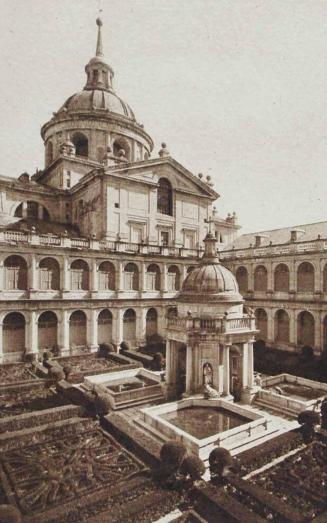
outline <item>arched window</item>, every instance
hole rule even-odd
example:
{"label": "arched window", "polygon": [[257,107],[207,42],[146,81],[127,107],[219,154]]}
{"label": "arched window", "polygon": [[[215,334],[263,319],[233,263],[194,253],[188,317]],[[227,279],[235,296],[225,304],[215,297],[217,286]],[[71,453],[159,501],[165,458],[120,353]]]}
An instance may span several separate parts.
{"label": "arched window", "polygon": [[74,143],[76,151],[76,156],[88,157],[88,140],[86,136],[84,134],[80,133],[75,133],[72,138],[72,142]]}
{"label": "arched window", "polygon": [[57,331],[58,321],[57,317],[55,313],[51,311],[45,311],[39,316],[38,321],[38,346],[40,350],[47,348],[55,348],[57,345]]}
{"label": "arched window", "polygon": [[123,150],[125,154],[126,159],[129,160],[130,160],[130,148],[128,142],[122,138],[115,139],[115,140],[113,144],[113,155],[119,157],[120,155],[120,151]]}
{"label": "arched window", "polygon": [[146,336],[147,338],[157,334],[158,330],[158,316],[157,312],[155,308],[151,308],[147,311],[146,318]]}
{"label": "arched window", "polygon": [[11,312],[4,317],[3,324],[3,353],[23,352],[25,348],[25,320],[24,316],[20,313],[16,312]]}
{"label": "arched window", "polygon": [[71,276],[71,290],[89,290],[89,268],[87,264],[84,260],[74,260],[71,264],[70,268]]}
{"label": "arched window", "polygon": [[60,290],[60,270],[58,262],[52,258],[45,258],[40,261],[39,265],[40,283],[40,290]]}
{"label": "arched window", "polygon": [[289,316],[285,310],[280,310],[276,312],[275,319],[275,340],[278,342],[282,342],[289,343],[290,327]]}
{"label": "arched window", "polygon": [[274,272],[274,290],[277,292],[288,292],[289,290],[290,277],[289,273],[289,269],[287,265],[282,263],[278,265],[277,265]]}
{"label": "arched window", "polygon": [[297,326],[297,341],[299,346],[307,346],[314,347],[315,338],[314,333],[315,323],[313,315],[307,311],[303,311],[298,315]]}
{"label": "arched window", "polygon": [[17,206],[14,215],[16,217],[34,220],[40,220],[49,221],[50,219],[49,211],[41,204],[37,202],[33,201],[26,201],[28,202],[23,202]]}
{"label": "arched window", "polygon": [[136,314],[134,310],[132,309],[127,309],[124,314],[123,317],[123,340],[125,341],[134,343],[136,338]]}
{"label": "arched window", "polygon": [[86,333],[87,331],[87,321],[86,316],[84,312],[79,310],[72,313],[69,320],[69,333],[70,347],[85,347],[87,343]]}
{"label": "arched window", "polygon": [[256,322],[257,328],[259,331],[258,335],[257,333],[257,338],[265,341],[267,338],[267,314],[265,310],[261,308],[257,308],[255,312]]}
{"label": "arched window", "polygon": [[254,291],[265,292],[267,291],[267,272],[266,268],[262,265],[260,265],[255,268],[254,275]]}
{"label": "arched window", "polygon": [[99,290],[115,290],[115,268],[112,263],[111,263],[107,261],[103,261],[99,266],[98,272],[99,282]]}
{"label": "arched window", "polygon": [[240,293],[246,293],[248,290],[248,272],[246,268],[242,266],[243,267],[239,267],[236,271],[236,278],[239,288]]}
{"label": "arched window", "polygon": [[159,213],[172,216],[173,214],[173,194],[171,185],[169,181],[165,178],[161,178],[158,183],[157,196],[157,210]]}
{"label": "arched window", "polygon": [[167,279],[168,287],[168,291],[176,291],[180,290],[180,272],[177,266],[173,265],[168,268]]}
{"label": "arched window", "polygon": [[304,262],[299,265],[297,272],[297,292],[314,292],[314,268],[312,264],[307,262]]}
{"label": "arched window", "polygon": [[98,342],[99,344],[106,343],[111,343],[112,339],[112,322],[113,320],[111,311],[107,309],[104,309],[99,313],[98,318]]}
{"label": "arched window", "polygon": [[326,293],[327,293],[327,264],[326,264],[323,271],[323,292]]}
{"label": "arched window", "polygon": [[5,259],[4,263],[5,273],[5,290],[27,290],[27,264],[24,258],[19,256],[13,255]]}
{"label": "arched window", "polygon": [[152,264],[148,266],[146,275],[147,279],[147,290],[152,291],[159,291],[160,289],[160,276],[161,276],[159,267],[155,264]]}
{"label": "arched window", "polygon": [[124,270],[125,284],[124,286],[125,290],[130,291],[135,291],[139,290],[139,274],[138,267],[133,263],[129,263],[125,266]]}
{"label": "arched window", "polygon": [[50,140],[46,145],[46,166],[47,166],[51,164],[53,160],[53,144]]}

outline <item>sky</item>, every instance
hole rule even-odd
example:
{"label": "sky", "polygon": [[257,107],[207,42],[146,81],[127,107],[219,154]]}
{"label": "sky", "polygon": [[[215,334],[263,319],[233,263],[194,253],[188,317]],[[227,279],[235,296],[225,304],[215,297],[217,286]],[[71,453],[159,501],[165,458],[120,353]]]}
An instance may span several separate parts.
{"label": "sky", "polygon": [[25,171],[31,174],[43,166],[43,146],[39,129],[70,95],[82,89],[85,82],[84,66],[95,53],[96,29],[95,20],[101,10],[105,58],[115,70],[115,90],[132,108],[156,143],[152,157],[157,157],[161,142],[165,141],[172,156],[195,174],[210,175],[220,196],[216,204],[218,214],[223,217],[235,210],[244,233],[327,220],[325,205],[327,187],[327,0],[108,0],[0,0],[0,116],[0,174],[15,177]]}

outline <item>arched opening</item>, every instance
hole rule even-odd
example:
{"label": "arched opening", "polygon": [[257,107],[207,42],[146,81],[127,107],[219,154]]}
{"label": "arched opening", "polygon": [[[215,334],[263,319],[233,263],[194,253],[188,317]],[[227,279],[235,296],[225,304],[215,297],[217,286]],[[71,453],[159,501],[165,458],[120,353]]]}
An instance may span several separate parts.
{"label": "arched opening", "polygon": [[45,258],[40,261],[39,265],[40,283],[40,290],[60,290],[60,268],[58,263],[56,259],[50,258]]}
{"label": "arched opening", "polygon": [[280,310],[276,312],[275,317],[275,340],[278,342],[282,342],[287,343],[289,342],[290,332],[290,324],[289,317],[286,311],[284,310]]}
{"label": "arched opening", "polygon": [[18,352],[23,352],[25,349],[25,320],[24,316],[20,313],[16,312],[11,312],[4,317],[3,324],[3,350],[4,354]]}
{"label": "arched opening", "polygon": [[158,316],[157,312],[155,308],[151,308],[147,311],[146,318],[146,338],[148,338],[158,333]]}
{"label": "arched opening", "polygon": [[312,264],[308,262],[304,262],[299,265],[297,272],[297,292],[314,292],[314,268]]}
{"label": "arched opening", "polygon": [[16,217],[33,220],[37,220],[50,221],[50,215],[48,210],[41,204],[37,202],[33,201],[26,201],[19,204],[16,209],[14,215]]}
{"label": "arched opening", "polygon": [[158,183],[157,196],[157,210],[159,213],[172,216],[173,214],[173,194],[172,187],[169,181],[165,178],[161,178]]}
{"label": "arched opening", "polygon": [[262,308],[258,308],[255,312],[256,321],[257,329],[260,331],[257,335],[257,339],[264,340],[264,342],[267,338],[267,324],[268,320],[266,311]]}
{"label": "arched opening", "polygon": [[121,138],[118,139],[115,139],[113,143],[113,152],[114,156],[119,157],[120,155],[120,151],[123,150],[125,154],[124,154],[127,160],[130,160],[130,148],[128,142]]}
{"label": "arched opening", "polygon": [[147,290],[152,291],[159,291],[160,289],[160,281],[161,275],[159,267],[155,264],[152,264],[147,267],[146,279],[147,277]]}
{"label": "arched opening", "polygon": [[47,348],[55,348],[57,345],[57,333],[58,321],[57,317],[55,313],[51,311],[45,311],[39,316],[38,321],[38,344],[39,350],[43,350]]}
{"label": "arched opening", "polygon": [[53,149],[53,145],[52,141],[48,141],[46,145],[46,166],[50,165],[52,163],[54,156]]}
{"label": "arched opening", "polygon": [[137,266],[133,263],[129,263],[125,266],[124,271],[124,280],[125,278],[124,286],[125,290],[130,291],[138,291],[139,289],[139,271]]}
{"label": "arched opening", "polygon": [[123,317],[123,340],[126,342],[130,342],[134,345],[136,338],[136,314],[134,310],[132,309],[127,309],[124,314]]}
{"label": "arched opening", "polygon": [[288,292],[289,290],[290,278],[288,265],[282,263],[278,265],[277,265],[274,272],[274,291],[277,292]]}
{"label": "arched opening", "polygon": [[167,278],[168,290],[171,291],[176,291],[180,290],[180,272],[177,266],[173,265],[168,268]]}
{"label": "arched opening", "polygon": [[71,290],[89,290],[89,268],[87,264],[84,260],[74,260],[71,264],[70,268],[71,276]]}
{"label": "arched opening", "polygon": [[72,138],[72,141],[74,144],[77,156],[88,157],[88,140],[86,136],[84,134],[80,133],[75,133]]}
{"label": "arched opening", "polygon": [[100,344],[107,343],[111,343],[112,341],[112,324],[113,320],[111,311],[107,309],[104,309],[99,313],[98,318],[98,343]]}
{"label": "arched opening", "polygon": [[326,264],[323,271],[323,292],[326,293],[327,293],[327,264]]}
{"label": "arched opening", "polygon": [[297,324],[297,342],[299,346],[307,346],[314,347],[315,339],[314,331],[315,323],[313,315],[307,311],[303,311],[298,315]]}
{"label": "arched opening", "polygon": [[254,275],[254,291],[265,292],[267,291],[267,269],[262,265],[260,265],[255,268]]}
{"label": "arched opening", "polygon": [[12,255],[5,259],[4,263],[5,281],[5,290],[27,290],[27,264],[24,258],[20,256]]}
{"label": "arched opening", "polygon": [[98,274],[99,291],[100,290],[115,290],[115,268],[114,266],[111,262],[105,261],[99,265]]}
{"label": "arched opening", "polygon": [[87,320],[86,316],[84,312],[79,310],[72,313],[69,320],[69,339],[70,347],[85,347],[87,343]]}
{"label": "arched opening", "polygon": [[246,293],[248,290],[248,272],[246,268],[242,266],[236,270],[236,278],[239,288],[240,293]]}

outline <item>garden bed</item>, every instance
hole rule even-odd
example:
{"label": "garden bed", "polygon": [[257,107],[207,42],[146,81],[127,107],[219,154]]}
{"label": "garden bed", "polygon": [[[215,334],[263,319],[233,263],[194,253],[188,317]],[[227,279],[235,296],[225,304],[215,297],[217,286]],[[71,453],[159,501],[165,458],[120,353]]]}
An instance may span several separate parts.
{"label": "garden bed", "polygon": [[33,384],[26,386],[20,386],[8,388],[2,388],[0,391],[0,421],[4,418],[10,417],[57,407],[69,404],[65,399],[43,383],[40,384]]}
{"label": "garden bed", "polygon": [[13,384],[17,385],[18,384],[28,382],[37,379],[37,376],[33,372],[31,364],[23,363],[12,363],[8,364],[0,364],[0,384],[1,386]]}

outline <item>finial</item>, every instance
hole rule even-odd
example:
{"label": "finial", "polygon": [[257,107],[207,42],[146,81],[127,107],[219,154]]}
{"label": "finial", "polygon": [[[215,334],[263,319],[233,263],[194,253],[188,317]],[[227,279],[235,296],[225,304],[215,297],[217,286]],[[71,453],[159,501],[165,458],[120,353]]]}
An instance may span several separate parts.
{"label": "finial", "polygon": [[96,22],[96,23],[98,27],[97,46],[96,47],[96,56],[103,56],[102,36],[101,32],[101,28],[103,24],[101,19],[97,17]]}

